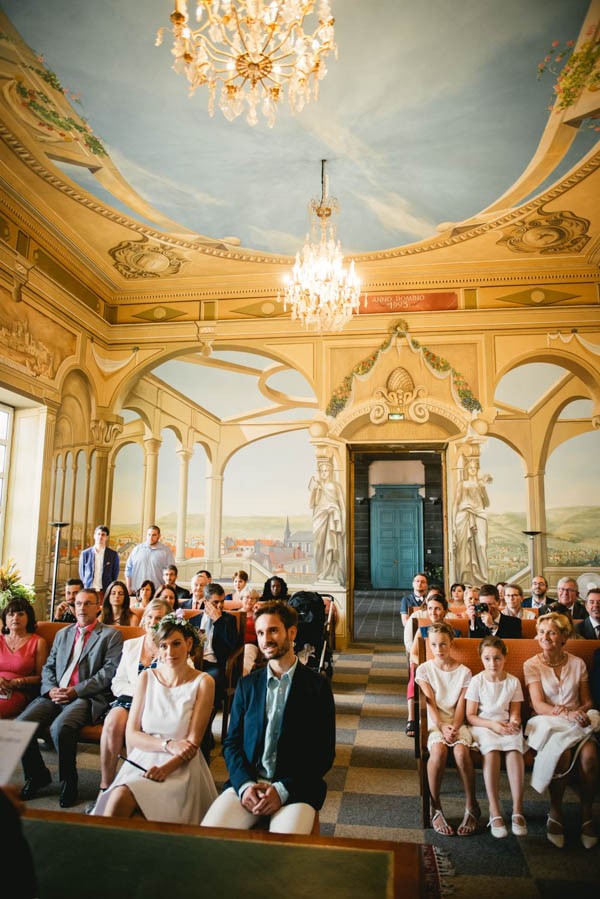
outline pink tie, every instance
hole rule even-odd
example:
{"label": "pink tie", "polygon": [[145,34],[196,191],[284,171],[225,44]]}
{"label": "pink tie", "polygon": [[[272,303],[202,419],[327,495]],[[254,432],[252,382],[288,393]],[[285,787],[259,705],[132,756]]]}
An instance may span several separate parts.
{"label": "pink tie", "polygon": [[68,687],[72,676],[80,658],[84,643],[86,631],[80,628],[73,647],[72,657],[67,667],[60,680],[59,687],[64,688]]}

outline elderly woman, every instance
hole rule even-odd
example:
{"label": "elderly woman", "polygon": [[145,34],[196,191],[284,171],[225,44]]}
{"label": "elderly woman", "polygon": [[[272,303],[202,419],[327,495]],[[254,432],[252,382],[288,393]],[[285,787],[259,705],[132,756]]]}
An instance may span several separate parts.
{"label": "elderly woman", "polygon": [[558,848],[562,848],[565,842],[562,807],[568,772],[573,768],[578,778],[581,804],[581,843],[585,849],[592,849],[598,842],[592,824],[592,806],[598,783],[598,747],[593,737],[593,727],[597,725],[597,713],[591,712],[592,704],[587,668],[583,660],[565,651],[564,647],[572,632],[572,624],[568,617],[552,611],[536,621],[537,639],[542,651],[524,662],[523,669],[532,707],[536,714],[528,723],[526,733],[530,747],[537,751],[531,785],[540,793],[548,784],[551,804],[547,820],[547,839]]}

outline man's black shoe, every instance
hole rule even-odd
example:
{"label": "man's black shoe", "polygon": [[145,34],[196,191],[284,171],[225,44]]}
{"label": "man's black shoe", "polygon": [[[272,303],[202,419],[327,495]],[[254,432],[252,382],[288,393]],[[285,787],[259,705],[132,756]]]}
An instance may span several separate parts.
{"label": "man's black shoe", "polygon": [[24,786],[21,791],[20,798],[25,801],[30,800],[35,798],[39,790],[51,783],[52,779],[50,772],[46,767],[39,775],[26,779]]}
{"label": "man's black shoe", "polygon": [[77,780],[69,779],[62,782],[59,802],[62,808],[68,808],[76,804],[78,800],[78,795]]}

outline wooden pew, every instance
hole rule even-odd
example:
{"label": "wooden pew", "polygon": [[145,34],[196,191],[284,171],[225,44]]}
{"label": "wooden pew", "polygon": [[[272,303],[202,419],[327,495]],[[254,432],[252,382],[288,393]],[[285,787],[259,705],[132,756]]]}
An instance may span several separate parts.
{"label": "wooden pew", "polygon": [[[419,767],[422,807],[422,819],[424,828],[430,827],[430,795],[427,774],[427,763],[429,756],[427,748],[427,720],[426,699],[422,691],[418,687],[418,716],[419,720],[416,739],[418,743],[416,751]],[[535,639],[523,639],[504,640],[507,647],[505,671],[519,678],[525,698],[522,709],[523,728],[529,716],[528,696],[523,675],[523,662],[540,651],[539,642]],[[452,655],[457,661],[470,669],[474,675],[483,670],[478,648],[480,641],[472,638],[456,638],[452,645]],[[595,650],[600,648],[600,640],[571,639],[565,645],[565,650],[583,659],[590,674]],[[428,641],[419,636],[419,664],[432,658]],[[533,763],[534,753],[529,749],[524,757],[526,769],[530,769]],[[481,768],[481,754],[476,750],[472,750],[472,758],[476,768]],[[448,755],[448,767],[453,767],[453,755]],[[522,624],[535,624],[535,621],[526,621]]]}
{"label": "wooden pew", "polygon": [[412,843],[313,836],[279,835],[261,831],[245,831],[112,818],[93,817],[74,813],[27,809],[22,817],[23,831],[30,847],[39,884],[39,895],[51,899],[104,899],[108,896],[167,896],[171,899],[186,899],[195,895],[242,896],[246,899],[262,899],[267,896],[303,899],[307,896],[326,896],[330,899],[364,899],[368,897],[422,899],[433,894],[426,887],[425,860],[429,847]]}

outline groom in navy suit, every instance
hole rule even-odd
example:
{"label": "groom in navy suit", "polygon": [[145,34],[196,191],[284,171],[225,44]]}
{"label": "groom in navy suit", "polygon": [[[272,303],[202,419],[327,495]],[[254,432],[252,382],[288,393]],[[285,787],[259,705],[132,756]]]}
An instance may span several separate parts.
{"label": "groom in navy suit", "polygon": [[283,601],[273,600],[261,604],[253,614],[259,649],[268,662],[267,666],[242,678],[235,693],[227,736],[224,742],[223,752],[229,776],[224,792],[217,798],[202,821],[203,826],[249,829],[262,817],[268,817],[270,832],[309,834],[313,827],[315,812],[322,807],[327,789],[324,777],[335,759],[335,708],[329,680],[301,664],[293,652],[298,620],[296,611]]}

